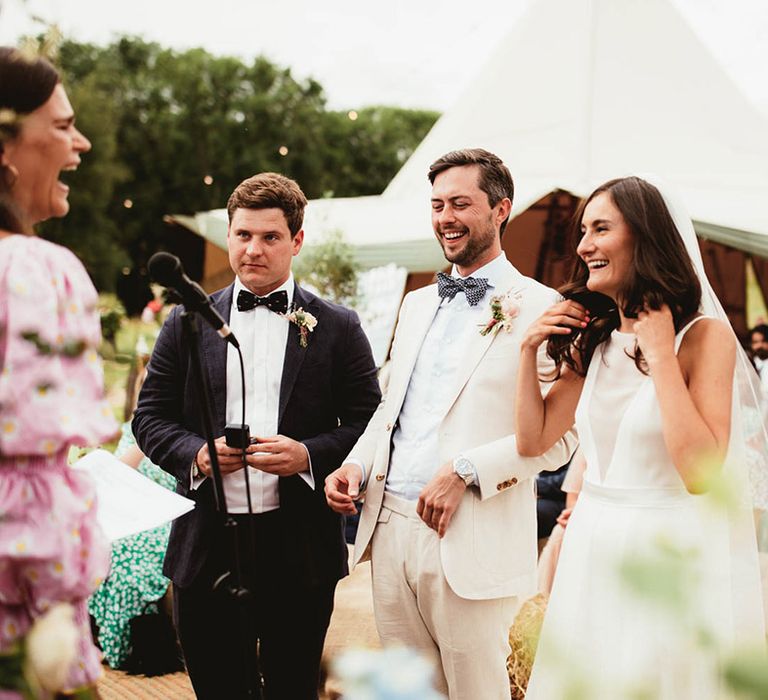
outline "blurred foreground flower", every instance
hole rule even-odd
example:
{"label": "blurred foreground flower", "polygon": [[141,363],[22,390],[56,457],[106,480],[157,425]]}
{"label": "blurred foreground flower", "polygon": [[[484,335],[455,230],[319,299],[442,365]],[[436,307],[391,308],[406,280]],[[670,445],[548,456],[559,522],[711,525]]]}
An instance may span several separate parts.
{"label": "blurred foreground flower", "polygon": [[51,606],[50,610],[36,620],[26,635],[0,654],[0,697],[20,697],[29,700],[49,698],[65,686],[69,670],[76,657],[78,633],[74,620],[74,609],[68,603],[61,603]]}
{"label": "blurred foreground flower", "polygon": [[402,647],[382,650],[353,650],[343,653],[332,665],[334,673],[340,680],[343,688],[343,696],[345,700],[444,700],[444,696],[432,688],[433,674],[432,665],[415,651]]}
{"label": "blurred foreground flower", "polygon": [[25,674],[33,687],[38,687],[48,691],[57,691],[62,689],[65,685],[69,669],[76,656],[78,633],[74,620],[74,609],[68,603],[57,603],[47,613],[36,620],[26,637],[26,645]]}

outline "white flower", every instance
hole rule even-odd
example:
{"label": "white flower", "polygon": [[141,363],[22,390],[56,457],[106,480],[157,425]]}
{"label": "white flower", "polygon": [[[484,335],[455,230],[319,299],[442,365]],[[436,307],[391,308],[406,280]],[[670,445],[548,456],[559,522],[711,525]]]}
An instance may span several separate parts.
{"label": "white flower", "polygon": [[295,308],[283,315],[288,321],[295,324],[299,330],[300,346],[306,348],[307,342],[308,334],[312,332],[317,325],[317,319],[312,314],[305,311],[300,307]]}
{"label": "white flower", "polygon": [[513,327],[513,320],[519,315],[520,311],[519,301],[523,296],[519,293],[508,292],[507,294],[492,296],[490,302],[491,318],[485,323],[480,325],[481,329],[480,334],[484,336],[490,334],[496,334],[502,329],[506,332],[510,332]]}
{"label": "white flower", "polygon": [[29,677],[33,678],[39,686],[45,690],[54,692],[62,689],[66,682],[69,670],[77,655],[78,631],[74,621],[74,609],[69,603],[57,603],[34,622],[26,637],[26,669]]}
{"label": "white flower", "polygon": [[501,308],[502,312],[507,318],[512,319],[518,316],[520,311],[519,300],[519,295],[512,295],[508,294],[501,298]]}

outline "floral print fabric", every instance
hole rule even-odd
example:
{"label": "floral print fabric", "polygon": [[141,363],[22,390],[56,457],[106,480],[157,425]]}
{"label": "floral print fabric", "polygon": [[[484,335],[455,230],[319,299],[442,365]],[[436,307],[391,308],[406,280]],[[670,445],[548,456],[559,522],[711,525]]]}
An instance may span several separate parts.
{"label": "floral print fabric", "polygon": [[[156,601],[165,595],[170,582],[162,573],[162,566],[169,538],[171,522],[164,525],[115,541],[112,548],[112,563],[109,575],[89,600],[89,611],[99,627],[98,641],[106,660],[112,668],[121,668],[130,652],[130,620],[142,614],[158,612]],[[145,457],[138,466],[138,471],[158,484],[170,490],[175,490],[176,482],[173,477]],[[123,427],[123,434],[115,454],[119,457],[136,443],[127,422]]]}
{"label": "floral print fabric", "polygon": [[69,673],[68,688],[77,688],[93,682],[100,674],[100,656],[90,638],[86,600],[107,573],[109,566],[109,545],[96,522],[94,489],[87,475],[69,469],[66,458],[70,444],[95,445],[112,437],[117,427],[104,397],[102,368],[97,352],[100,339],[99,319],[95,312],[96,292],[79,260],[68,250],[32,236],[15,235],[0,239],[0,650],[8,647],[27,632],[34,619],[58,601],[73,603],[81,634],[77,661]]}

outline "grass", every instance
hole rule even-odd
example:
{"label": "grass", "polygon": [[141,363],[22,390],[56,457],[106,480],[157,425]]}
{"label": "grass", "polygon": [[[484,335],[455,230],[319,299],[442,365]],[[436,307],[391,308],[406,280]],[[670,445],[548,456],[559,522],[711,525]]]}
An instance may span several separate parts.
{"label": "grass", "polygon": [[[152,349],[159,327],[154,324],[144,324],[138,319],[125,319],[122,324],[116,336],[114,347],[108,341],[102,344],[101,353],[103,358],[105,390],[116,419],[121,425],[124,421],[124,410],[127,384],[130,372],[136,357],[136,345],[142,335],[149,349]],[[104,449],[113,451],[117,444],[117,438],[111,442],[103,445]]]}

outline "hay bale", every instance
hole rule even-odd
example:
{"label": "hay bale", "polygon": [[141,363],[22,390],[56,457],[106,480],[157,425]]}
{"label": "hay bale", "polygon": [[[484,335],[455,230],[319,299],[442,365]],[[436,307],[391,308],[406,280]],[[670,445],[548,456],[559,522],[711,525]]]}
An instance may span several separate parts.
{"label": "hay bale", "polygon": [[546,609],[547,599],[545,595],[540,593],[524,603],[516,616],[509,633],[509,641],[511,652],[507,660],[507,667],[510,683],[512,700],[524,700],[529,678],[535,657],[536,650]]}

